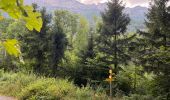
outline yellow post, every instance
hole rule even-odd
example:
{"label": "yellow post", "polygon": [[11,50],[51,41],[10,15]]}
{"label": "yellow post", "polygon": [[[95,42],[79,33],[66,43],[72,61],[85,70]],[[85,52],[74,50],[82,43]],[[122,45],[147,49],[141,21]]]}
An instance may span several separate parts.
{"label": "yellow post", "polygon": [[105,81],[109,82],[110,86],[110,100],[112,100],[112,81],[116,80],[115,79],[115,75],[112,71],[112,69],[110,69],[109,71],[109,75],[108,79],[107,77]]}
{"label": "yellow post", "polygon": [[110,100],[112,100],[112,78],[113,80],[112,75],[112,70],[111,69],[109,70],[110,76],[109,74],[110,84]]}

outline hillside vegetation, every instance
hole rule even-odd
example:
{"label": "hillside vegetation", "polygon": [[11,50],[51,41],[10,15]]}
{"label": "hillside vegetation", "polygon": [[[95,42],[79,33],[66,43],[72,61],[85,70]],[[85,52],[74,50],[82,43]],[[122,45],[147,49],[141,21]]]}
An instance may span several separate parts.
{"label": "hillside vegetation", "polygon": [[33,74],[15,73],[9,72],[11,73],[5,73],[5,72],[1,70],[0,73],[0,94],[6,96],[12,96],[17,98],[20,100],[69,100],[90,100],[94,99],[101,100],[107,100],[107,97],[105,93],[103,92],[97,92],[93,91],[90,87],[85,87],[79,88],[73,85],[71,81],[70,83],[67,79],[53,78],[39,77]]}
{"label": "hillside vegetation", "polygon": [[[72,12],[68,9],[53,9],[54,12],[49,11],[49,8],[42,7],[36,4],[26,5],[23,0],[0,0],[0,94],[3,96],[11,96],[20,100],[110,100],[170,100],[170,35],[170,0],[152,0],[145,16],[142,12],[145,12],[145,8],[135,7],[138,11],[136,12],[131,8],[126,8],[125,4],[120,0],[110,0],[104,5],[107,9],[103,10],[98,7],[101,17],[93,17],[89,23],[88,19],[83,14]],[[74,0],[52,0],[49,2],[45,1],[49,7],[57,6],[64,7],[67,5],[74,8],[86,12],[90,15],[95,12],[86,10],[91,8],[96,9],[97,5],[89,5],[90,7],[86,9],[86,5]],[[140,21],[145,21],[144,26],[138,28],[134,26],[141,26]],[[142,17],[146,17],[146,21],[139,19]],[[129,33],[129,28],[136,31],[130,32]],[[3,16],[4,14],[8,14],[8,17]],[[59,4],[55,4],[56,1]]]}

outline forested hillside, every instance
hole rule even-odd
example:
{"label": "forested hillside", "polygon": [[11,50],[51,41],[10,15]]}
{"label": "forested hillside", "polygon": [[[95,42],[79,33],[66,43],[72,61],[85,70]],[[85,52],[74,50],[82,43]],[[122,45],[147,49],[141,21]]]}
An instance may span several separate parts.
{"label": "forested hillside", "polygon": [[[97,4],[85,4],[78,2],[80,1],[72,0],[48,0],[50,1],[44,0],[25,0],[26,5],[27,4],[36,3],[42,7],[46,7],[48,11],[54,12],[52,11],[57,10],[66,10],[70,11],[74,13],[81,14],[79,15],[85,16],[90,23],[91,25],[94,20],[94,16],[101,18],[101,12],[108,7],[106,3],[100,3],[96,5]],[[122,11],[124,12],[128,14],[129,14],[130,18],[131,18],[131,22],[128,26],[128,32],[135,32],[137,28],[138,29],[145,29],[144,20],[146,19],[145,15],[147,12],[148,11],[146,7],[136,6],[136,7],[129,8],[131,7],[127,7]]]}
{"label": "forested hillside", "polygon": [[[38,0],[37,4],[32,1],[14,0],[0,0],[0,82],[0,97],[9,96],[18,100],[170,100],[170,46],[170,11],[169,0],[152,0],[148,8],[138,6],[133,8],[126,8],[122,0],[109,0],[106,4],[90,5],[86,5],[74,0],[52,0],[49,2],[45,0],[42,2]],[[94,13],[96,16],[92,17]]]}

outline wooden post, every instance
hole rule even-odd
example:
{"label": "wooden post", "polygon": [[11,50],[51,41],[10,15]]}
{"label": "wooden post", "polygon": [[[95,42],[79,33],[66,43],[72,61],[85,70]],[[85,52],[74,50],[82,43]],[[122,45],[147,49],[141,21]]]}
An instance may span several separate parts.
{"label": "wooden post", "polygon": [[110,81],[110,100],[112,100],[112,81]]}
{"label": "wooden post", "polygon": [[109,77],[110,81],[109,79],[110,83],[110,100],[112,100],[112,78],[113,80],[112,75],[112,69],[110,69],[109,72],[110,73]]}
{"label": "wooden post", "polygon": [[112,81],[116,80],[115,79],[115,75],[112,71],[112,69],[110,69],[109,72],[109,78],[105,78],[107,79],[105,81],[109,82],[110,88],[110,95],[109,100],[112,100],[112,92],[113,94],[112,89]]}

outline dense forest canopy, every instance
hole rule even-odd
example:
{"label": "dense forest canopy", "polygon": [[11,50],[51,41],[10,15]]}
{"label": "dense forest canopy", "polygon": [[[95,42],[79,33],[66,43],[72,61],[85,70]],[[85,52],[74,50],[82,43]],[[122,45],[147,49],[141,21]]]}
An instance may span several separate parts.
{"label": "dense forest canopy", "polygon": [[[129,32],[128,28],[132,20],[131,19],[130,15],[125,12],[125,5],[122,0],[108,0],[106,9],[101,12],[101,18],[94,17],[90,23],[85,16],[71,12],[67,10],[55,10],[53,13],[48,11],[45,7],[41,7],[37,4],[25,5],[23,0],[0,0],[0,79],[0,94],[8,96],[12,96],[22,100],[68,100],[68,98],[72,100],[106,100],[110,99],[117,100],[170,100],[170,49],[170,7],[168,4],[169,0],[152,0],[148,9],[145,22],[145,29],[136,29],[136,32]],[[3,13],[8,14],[8,17],[3,16]],[[15,91],[10,91],[12,87]]]}

